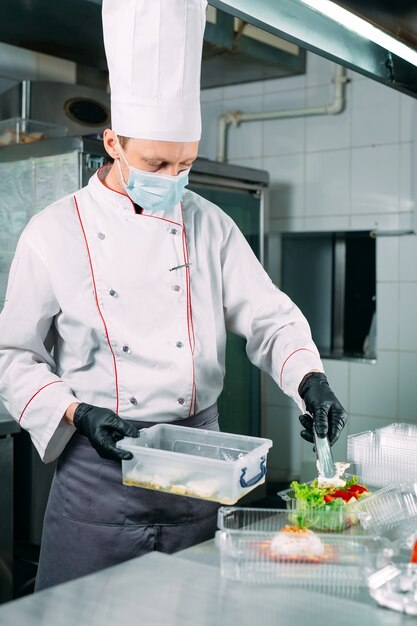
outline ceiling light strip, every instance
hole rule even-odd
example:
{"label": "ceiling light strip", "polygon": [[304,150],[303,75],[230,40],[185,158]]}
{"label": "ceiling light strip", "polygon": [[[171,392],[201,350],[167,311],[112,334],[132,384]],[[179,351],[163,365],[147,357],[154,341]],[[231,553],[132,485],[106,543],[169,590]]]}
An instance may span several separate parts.
{"label": "ceiling light strip", "polygon": [[414,65],[417,66],[417,52],[403,43],[381,30],[377,28],[365,20],[329,0],[300,0],[305,4],[335,21],[348,29],[377,44]]}

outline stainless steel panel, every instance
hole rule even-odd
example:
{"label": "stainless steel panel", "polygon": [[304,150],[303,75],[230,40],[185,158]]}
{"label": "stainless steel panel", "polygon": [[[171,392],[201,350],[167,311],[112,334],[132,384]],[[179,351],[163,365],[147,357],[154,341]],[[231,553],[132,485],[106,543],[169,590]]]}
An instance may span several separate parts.
{"label": "stainless steel panel", "polygon": [[[88,135],[102,132],[106,128],[110,127],[110,96],[104,91],[84,86],[52,81],[26,81],[18,84],[0,95],[0,118],[5,119],[16,117],[24,117],[40,121],[62,125],[67,128],[69,135]],[[89,121],[79,122],[69,111],[70,103],[76,100],[79,106],[85,106],[84,114]],[[101,109],[103,114],[97,119],[97,115]]]}
{"label": "stainless steel panel", "polygon": [[[76,151],[84,154],[89,157],[110,159],[101,140],[78,136],[74,137],[65,137],[45,140],[32,143],[8,146],[0,149],[0,162],[6,162],[30,158],[35,158],[60,154],[64,154]],[[268,187],[270,177],[268,171],[214,161],[200,157],[194,162],[191,172],[190,179],[202,174],[206,180],[216,185],[230,186],[239,184],[239,188],[255,189]],[[101,161],[96,161],[94,166],[101,166]]]}
{"label": "stainless steel panel", "polygon": [[221,179],[233,179],[239,181],[245,181],[254,187],[256,185],[263,187],[268,186],[270,177],[267,171],[226,163],[221,163],[203,158],[197,158],[191,170],[191,175],[201,173],[208,176],[212,176]]}
{"label": "stainless steel panel", "polygon": [[13,478],[13,440],[11,435],[0,438],[0,603],[5,602],[12,599],[13,587]]}
{"label": "stainless steel panel", "polygon": [[333,270],[333,233],[309,233],[305,234],[291,233],[285,233],[282,237],[282,289],[295,303],[303,312],[310,324],[314,340],[322,355],[330,355],[332,348],[332,292]]}
{"label": "stainless steel panel", "polygon": [[80,137],[64,137],[62,138],[50,139],[31,143],[7,146],[0,149],[0,162],[7,162],[33,158],[51,156],[73,152],[87,152],[99,155],[106,155],[102,141]]}
{"label": "stainless steel panel", "polygon": [[54,472],[56,466],[56,462],[44,464],[41,460],[27,432],[23,431],[15,438],[14,455],[15,462],[14,473],[14,486],[15,500],[14,504],[15,518],[14,526],[15,542],[21,545],[29,545],[40,546],[44,515]]}
{"label": "stainless steel panel", "polygon": [[335,355],[339,354],[342,355],[344,351],[344,324],[345,302],[346,255],[346,239],[344,233],[337,233],[335,236],[334,255],[333,284],[333,322],[332,335],[333,351]]}
{"label": "stainless steel panel", "polygon": [[20,432],[20,427],[17,421],[10,416],[5,414],[6,415],[0,415],[0,437],[11,434]]}

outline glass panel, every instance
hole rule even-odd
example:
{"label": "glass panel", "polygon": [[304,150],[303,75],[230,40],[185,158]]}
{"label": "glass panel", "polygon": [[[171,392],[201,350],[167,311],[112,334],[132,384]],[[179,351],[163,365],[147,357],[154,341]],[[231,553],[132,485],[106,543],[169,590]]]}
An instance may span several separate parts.
{"label": "glass panel", "polygon": [[37,158],[26,159],[18,161],[0,163],[0,311],[3,306],[9,271],[17,243],[21,233],[29,220],[33,215],[60,198],[79,189],[79,169],[78,152],[73,153]]}

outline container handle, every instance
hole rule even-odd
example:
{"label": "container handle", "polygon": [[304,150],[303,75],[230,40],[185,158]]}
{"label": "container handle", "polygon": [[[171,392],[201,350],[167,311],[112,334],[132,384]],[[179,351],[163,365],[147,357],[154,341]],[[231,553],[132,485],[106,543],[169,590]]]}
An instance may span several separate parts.
{"label": "container handle", "polygon": [[242,468],[240,479],[240,484],[242,488],[252,487],[262,479],[266,474],[266,457],[261,457],[260,466],[260,473],[255,476],[249,480],[245,480],[245,476],[247,471],[246,467]]}

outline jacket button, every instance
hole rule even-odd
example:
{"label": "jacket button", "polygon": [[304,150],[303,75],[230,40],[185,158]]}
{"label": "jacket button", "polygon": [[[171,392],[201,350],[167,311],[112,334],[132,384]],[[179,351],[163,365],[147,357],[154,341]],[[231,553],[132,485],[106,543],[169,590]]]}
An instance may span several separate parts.
{"label": "jacket button", "polygon": [[175,228],[171,228],[170,230],[169,228],[169,233],[173,235],[176,235],[178,232],[179,231]]}
{"label": "jacket button", "polygon": [[184,344],[180,341],[179,341],[177,342],[176,343],[176,347],[178,348],[182,348]]}
{"label": "jacket button", "polygon": [[100,231],[97,235],[100,240],[104,240],[105,238],[105,234],[101,232]]}
{"label": "jacket button", "polygon": [[117,295],[116,291],[114,289],[110,289],[109,291],[109,295],[113,297]]}
{"label": "jacket button", "polygon": [[178,398],[178,403],[181,405],[183,405],[185,401],[184,398]]}
{"label": "jacket button", "polygon": [[177,292],[181,291],[181,286],[179,285],[173,285],[172,288],[173,291]]}
{"label": "jacket button", "polygon": [[125,345],[122,348],[123,352],[128,353],[130,353],[131,352],[129,346]]}
{"label": "jacket button", "polygon": [[135,406],[138,404],[137,399],[135,397],[131,397],[130,399],[130,403]]}

